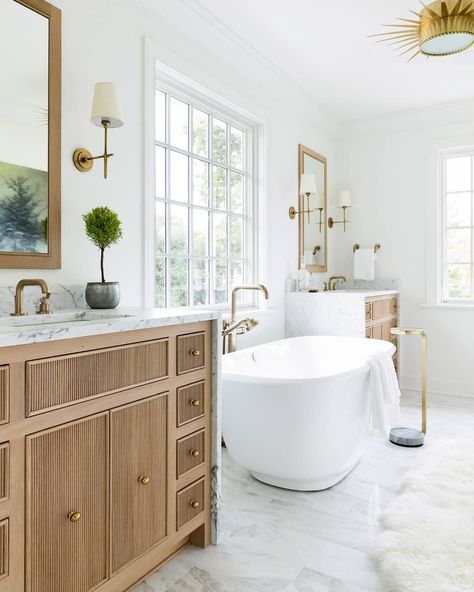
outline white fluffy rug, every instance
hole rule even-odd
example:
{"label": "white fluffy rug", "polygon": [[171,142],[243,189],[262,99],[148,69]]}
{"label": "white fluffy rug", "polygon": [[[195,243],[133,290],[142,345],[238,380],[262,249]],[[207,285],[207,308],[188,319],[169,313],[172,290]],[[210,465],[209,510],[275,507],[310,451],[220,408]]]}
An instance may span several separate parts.
{"label": "white fluffy rug", "polygon": [[384,591],[403,592],[474,592],[474,440],[447,442],[430,450],[423,451],[423,457],[418,468],[406,477],[400,495],[382,515],[381,519],[384,530],[378,541],[374,556],[385,584]]}

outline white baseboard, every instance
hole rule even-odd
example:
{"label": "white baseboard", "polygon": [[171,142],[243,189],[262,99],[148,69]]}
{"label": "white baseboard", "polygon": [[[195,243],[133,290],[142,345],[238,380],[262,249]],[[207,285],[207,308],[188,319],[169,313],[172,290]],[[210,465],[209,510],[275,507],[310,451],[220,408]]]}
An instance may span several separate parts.
{"label": "white baseboard", "polygon": [[[442,396],[456,396],[470,398],[474,399],[474,379],[472,382],[460,381],[445,379],[428,379],[428,391],[430,394],[434,394]],[[421,377],[410,377],[402,376],[400,380],[400,387],[402,391],[420,392],[421,387],[420,385]]]}

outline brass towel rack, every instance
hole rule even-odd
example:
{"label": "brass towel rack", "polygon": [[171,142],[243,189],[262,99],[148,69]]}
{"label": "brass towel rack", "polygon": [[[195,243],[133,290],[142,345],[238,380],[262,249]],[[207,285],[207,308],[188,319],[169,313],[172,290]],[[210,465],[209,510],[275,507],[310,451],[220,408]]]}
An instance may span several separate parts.
{"label": "brass towel rack", "polygon": [[[376,252],[381,249],[381,244],[378,244],[378,243],[374,245],[374,253],[378,253]],[[361,248],[360,245],[361,244],[354,244],[353,247],[353,251],[354,253]]]}

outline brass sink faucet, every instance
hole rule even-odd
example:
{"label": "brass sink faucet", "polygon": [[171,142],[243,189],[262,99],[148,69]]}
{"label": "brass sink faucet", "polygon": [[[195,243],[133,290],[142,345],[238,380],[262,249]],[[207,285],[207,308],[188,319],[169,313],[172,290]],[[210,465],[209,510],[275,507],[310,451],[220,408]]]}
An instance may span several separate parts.
{"label": "brass sink faucet", "polygon": [[340,281],[347,281],[346,277],[342,275],[338,275],[340,276],[331,276],[328,281],[328,291],[335,291],[335,287],[337,282]]}
{"label": "brass sink faucet", "polygon": [[23,291],[25,286],[38,286],[41,288],[43,296],[41,299],[41,303],[37,314],[47,314],[50,312],[48,304],[48,300],[51,294],[50,294],[48,285],[44,279],[22,279],[17,283],[15,294],[15,312],[10,314],[13,316],[25,316],[28,314],[22,312],[23,304]]}

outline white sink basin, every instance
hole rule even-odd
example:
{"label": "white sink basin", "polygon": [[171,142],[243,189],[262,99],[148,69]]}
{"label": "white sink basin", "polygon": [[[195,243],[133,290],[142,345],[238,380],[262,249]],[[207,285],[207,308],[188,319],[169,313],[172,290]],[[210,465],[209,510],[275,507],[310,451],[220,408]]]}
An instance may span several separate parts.
{"label": "white sink basin", "polygon": [[17,317],[6,317],[0,318],[0,331],[9,331],[21,329],[39,329],[58,325],[83,324],[92,324],[104,322],[115,319],[128,318],[134,315],[110,312],[86,311],[79,312],[58,313],[47,315],[36,315]]}

